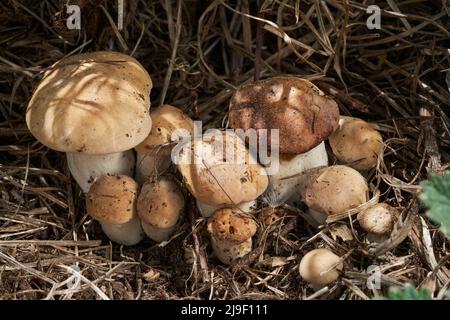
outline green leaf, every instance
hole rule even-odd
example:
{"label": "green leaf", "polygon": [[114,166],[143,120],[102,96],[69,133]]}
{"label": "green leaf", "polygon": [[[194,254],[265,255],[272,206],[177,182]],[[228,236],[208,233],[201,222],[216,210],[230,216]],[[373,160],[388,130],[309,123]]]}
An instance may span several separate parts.
{"label": "green leaf", "polygon": [[430,294],[427,289],[422,289],[418,290],[410,284],[406,284],[403,288],[399,288],[393,287],[389,288],[388,294],[387,297],[388,300],[430,300],[432,299]]}
{"label": "green leaf", "polygon": [[424,192],[420,195],[422,200],[429,209],[427,213],[428,217],[436,222],[441,224],[441,229],[443,233],[450,237],[450,171],[446,171],[443,176],[435,175],[431,176],[428,180],[422,182],[421,186]]}

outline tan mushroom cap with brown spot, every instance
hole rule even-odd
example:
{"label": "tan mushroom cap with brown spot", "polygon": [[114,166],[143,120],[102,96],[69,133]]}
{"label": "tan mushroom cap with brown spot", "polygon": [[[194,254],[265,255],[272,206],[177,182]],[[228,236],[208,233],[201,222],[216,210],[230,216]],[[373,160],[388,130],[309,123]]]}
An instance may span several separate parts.
{"label": "tan mushroom cap with brown spot", "polygon": [[385,235],[391,233],[394,225],[398,218],[399,214],[398,210],[386,203],[379,203],[357,214],[357,219],[361,227],[366,231],[373,234],[378,235]]}
{"label": "tan mushroom cap with brown spot", "polygon": [[149,114],[152,81],[148,73],[136,59],[121,53],[100,51],[66,57],[57,62],[45,73],[43,78],[35,90],[27,108],[26,121],[31,133],[43,144],[55,150],[66,152],[81,152],[89,154],[105,154],[125,151],[131,149],[145,139],[150,131],[152,123]]}
{"label": "tan mushroom cap with brown spot", "polygon": [[193,137],[194,131],[194,124],[192,119],[180,109],[170,105],[163,105],[150,112],[153,123],[152,129],[146,139],[137,146],[135,148],[137,152],[144,153],[155,148],[159,148],[160,146],[172,141],[172,134],[177,129],[183,129]]}
{"label": "tan mushroom cap with brown spot", "polygon": [[202,203],[209,205],[235,205],[255,199],[265,191],[268,185],[268,178],[264,168],[260,165],[252,154],[247,150],[244,142],[232,131],[219,131],[204,135],[202,139],[199,137],[182,148],[178,162],[178,168],[184,179],[185,184],[193,196]]}
{"label": "tan mushroom cap with brown spot", "polygon": [[86,197],[86,208],[89,215],[95,219],[108,224],[123,224],[129,222],[136,214],[136,201],[138,190],[138,184],[130,177],[123,175],[116,176],[102,176],[93,183]]}
{"label": "tan mushroom cap with brown spot", "polygon": [[137,211],[140,218],[143,222],[157,228],[170,228],[176,224],[184,207],[185,202],[184,197],[176,183],[164,177],[163,178],[148,180],[142,187],[137,202]]}
{"label": "tan mushroom cap with brown spot", "polygon": [[369,188],[366,180],[359,172],[352,168],[341,165],[333,165],[335,166],[324,167],[312,169],[307,171],[302,178],[299,185],[300,195],[309,208],[328,215],[343,213],[360,205],[366,203],[369,199]]}
{"label": "tan mushroom cap with brown spot", "polygon": [[358,170],[365,170],[375,167],[377,164],[378,157],[383,148],[383,140],[381,134],[362,119],[342,116],[338,128],[329,138],[330,145],[338,160]]}
{"label": "tan mushroom cap with brown spot", "polygon": [[235,209],[229,208],[223,208],[216,211],[210,218],[208,222],[208,231],[217,239],[221,241],[226,241],[238,243],[245,241],[253,236],[257,230],[256,222],[248,216]]}
{"label": "tan mushroom cap with brown spot", "polygon": [[235,129],[239,128],[245,130],[252,129],[279,129],[279,153],[299,154],[307,152],[321,143],[337,128],[339,119],[339,110],[335,101],[327,96],[308,80],[294,77],[276,77],[240,86],[231,99],[229,115],[230,126]]}

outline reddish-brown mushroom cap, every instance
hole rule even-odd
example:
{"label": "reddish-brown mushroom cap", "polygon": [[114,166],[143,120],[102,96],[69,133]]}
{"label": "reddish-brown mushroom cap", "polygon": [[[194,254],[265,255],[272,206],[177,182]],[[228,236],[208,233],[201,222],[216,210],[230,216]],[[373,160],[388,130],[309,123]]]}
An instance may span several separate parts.
{"label": "reddish-brown mushroom cap", "polygon": [[229,115],[230,126],[235,129],[239,128],[245,130],[252,129],[279,129],[279,149],[280,153],[300,154],[308,151],[315,147],[323,141],[337,128],[339,119],[339,110],[335,101],[329,97],[325,96],[317,87],[308,80],[292,77],[276,77],[240,86],[231,99]]}

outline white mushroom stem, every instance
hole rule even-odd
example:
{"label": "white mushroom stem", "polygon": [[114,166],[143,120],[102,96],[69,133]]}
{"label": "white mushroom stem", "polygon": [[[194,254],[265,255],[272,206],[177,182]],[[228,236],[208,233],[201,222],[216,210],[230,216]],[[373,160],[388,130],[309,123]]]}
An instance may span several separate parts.
{"label": "white mushroom stem", "polygon": [[123,224],[112,224],[99,221],[105,234],[107,235],[109,239],[113,241],[123,245],[130,246],[135,245],[142,241],[145,235],[142,229],[140,219],[136,216],[129,221]]}
{"label": "white mushroom stem", "polygon": [[105,175],[123,175],[132,176],[135,163],[135,158],[133,150],[129,150],[123,152],[99,155],[93,155],[81,153],[66,153],[68,165],[70,171],[73,177],[85,194],[89,191],[91,185],[95,180],[98,177]]}
{"label": "white mushroom stem", "polygon": [[213,236],[211,236],[211,244],[215,255],[222,263],[227,264],[231,264],[235,260],[241,258],[247,254],[252,251],[252,238],[248,238],[248,239],[242,242],[238,243],[230,241],[223,241],[219,240]]}
{"label": "white mushroom stem", "polygon": [[[201,215],[206,218],[211,216],[216,210],[227,207],[230,207],[230,205],[225,205],[214,206],[208,205],[199,201],[200,200],[196,200],[197,206],[198,209]],[[256,205],[256,200],[255,200],[250,201],[241,203],[235,207],[246,213],[248,213],[255,209]]]}
{"label": "white mushroom stem", "polygon": [[176,228],[176,225],[166,228],[158,228],[151,225],[143,222],[141,220],[142,227],[146,235],[151,239],[157,242],[160,242],[167,241],[174,232]]}
{"label": "white mushroom stem", "polygon": [[316,147],[305,153],[294,156],[289,159],[280,154],[279,165],[279,169],[277,173],[269,176],[269,187],[264,196],[264,198],[270,206],[275,207],[282,205],[291,199],[296,195],[297,191],[296,187],[301,176],[300,174],[309,169],[328,165],[328,158],[324,141]]}

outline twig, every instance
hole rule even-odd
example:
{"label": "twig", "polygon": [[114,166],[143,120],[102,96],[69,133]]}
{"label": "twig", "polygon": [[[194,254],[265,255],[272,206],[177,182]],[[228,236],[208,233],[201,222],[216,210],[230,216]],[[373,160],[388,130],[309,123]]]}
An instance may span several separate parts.
{"label": "twig", "polygon": [[[182,27],[182,14],[181,16],[182,11],[181,0],[177,0],[177,15],[175,29],[175,37],[172,42],[173,42],[172,49],[171,57],[169,63],[168,69],[165,76],[164,81],[163,87],[161,92],[160,105],[164,104],[164,102],[170,82],[175,63],[178,48]],[[173,23],[171,17],[169,17],[169,25]],[[166,6],[170,6],[170,1],[166,1]]]}
{"label": "twig", "polygon": [[25,245],[48,246],[64,246],[77,247],[75,246],[82,247],[96,247],[101,245],[101,241],[97,240],[90,240],[86,241],[80,240],[81,241],[63,240],[0,240],[0,246],[10,246]]}
{"label": "twig", "polygon": [[[255,53],[254,74],[254,80],[256,81],[260,79],[261,54],[262,47],[264,39],[263,35],[264,31],[263,27],[265,23],[261,20],[257,20],[256,25],[256,46]],[[260,11],[257,16],[262,19],[266,18],[265,17],[265,13],[264,11]]]}

